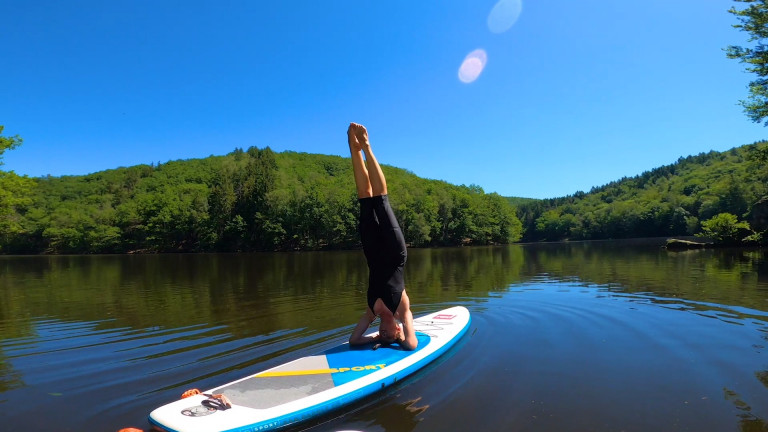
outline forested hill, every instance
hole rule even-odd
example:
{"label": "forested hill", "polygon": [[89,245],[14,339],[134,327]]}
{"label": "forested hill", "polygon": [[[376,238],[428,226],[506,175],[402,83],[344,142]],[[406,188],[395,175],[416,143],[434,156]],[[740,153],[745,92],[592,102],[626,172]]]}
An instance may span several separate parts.
{"label": "forested hill", "polygon": [[[90,253],[308,250],[358,248],[357,203],[349,158],[334,156],[274,151],[252,147],[245,151],[238,149],[228,155],[114,169],[83,176],[48,177],[31,179],[0,170],[0,253]],[[714,234],[713,228],[737,240],[749,237],[765,243],[768,226],[768,142],[761,142],[721,152],[712,152],[681,158],[675,163],[566,197],[542,200],[500,197],[473,186],[456,186],[440,181],[423,179],[407,171],[389,166],[383,166],[392,193],[390,198],[408,243],[413,247],[496,244],[523,241],[599,239]]]}
{"label": "forested hill", "polygon": [[518,216],[524,225],[524,241],[598,239],[693,235],[714,228],[733,231],[730,235],[741,238],[750,234],[759,241],[768,226],[768,142],[760,142],[721,152],[712,152],[681,158],[675,163],[651,170],[634,177],[621,179],[593,189],[588,193],[579,192],[571,196],[553,199],[517,202]]}
{"label": "forested hill", "polygon": [[[15,188],[13,201],[6,199],[2,215],[6,223],[0,226],[0,253],[86,253],[310,250],[358,247],[357,217],[358,207],[350,160],[341,157],[289,152],[280,153],[253,147],[245,151],[238,149],[228,155],[114,169],[88,175],[28,179],[5,173],[26,186]],[[498,194],[486,194],[478,187],[455,186],[444,182],[424,179],[402,169],[383,166],[391,192],[390,200],[410,246],[510,243],[520,239],[522,231],[513,206]]]}

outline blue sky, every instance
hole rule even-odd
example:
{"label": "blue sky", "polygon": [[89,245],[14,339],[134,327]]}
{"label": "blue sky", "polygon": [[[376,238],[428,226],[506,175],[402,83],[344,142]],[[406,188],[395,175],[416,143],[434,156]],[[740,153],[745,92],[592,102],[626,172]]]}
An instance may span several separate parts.
{"label": "blue sky", "polygon": [[[731,27],[737,20],[726,11],[735,3],[729,0],[501,0],[431,1],[263,0],[195,1],[145,0],[73,1],[1,0],[0,122],[8,135],[21,135],[25,144],[4,154],[5,169],[32,176],[85,174],[115,167],[226,154],[237,147],[268,146],[275,150],[348,156],[345,130],[350,121],[366,124],[379,162],[407,169],[420,176],[461,184],[475,184],[500,195],[545,198],[564,196],[676,161],[680,157],[747,144],[767,137],[765,128],[746,119],[739,104],[752,78],[737,61],[726,59],[723,47],[745,43],[746,35]],[[466,57],[479,49],[485,55],[468,61],[476,68],[459,72]]]}

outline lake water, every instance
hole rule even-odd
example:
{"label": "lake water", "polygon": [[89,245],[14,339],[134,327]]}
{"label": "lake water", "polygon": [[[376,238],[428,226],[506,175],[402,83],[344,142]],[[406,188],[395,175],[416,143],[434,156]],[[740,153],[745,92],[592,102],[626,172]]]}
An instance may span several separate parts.
{"label": "lake water", "polygon": [[[294,430],[329,431],[348,430],[401,432],[418,431],[768,431],[768,252],[757,250],[719,250],[668,252],[653,244],[598,242],[494,247],[410,250],[405,280],[415,315],[463,304],[473,313],[472,326],[458,346],[437,362],[393,388]],[[208,389],[304,355],[312,354],[345,340],[364,308],[367,271],[361,251],[303,253],[185,255],[0,257],[0,409],[4,413],[0,431],[113,431],[130,426],[148,428],[146,417],[153,408],[176,399],[188,388]]]}

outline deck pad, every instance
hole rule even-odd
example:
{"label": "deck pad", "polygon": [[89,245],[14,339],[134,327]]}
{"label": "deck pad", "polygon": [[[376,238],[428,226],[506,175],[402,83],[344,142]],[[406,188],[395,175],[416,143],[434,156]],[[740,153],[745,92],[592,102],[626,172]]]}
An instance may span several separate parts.
{"label": "deck pad", "polygon": [[[396,345],[381,347],[373,351],[370,346],[354,347],[345,344],[333,348],[319,355],[305,357],[252,376],[248,378],[213,389],[211,392],[225,394],[233,404],[256,409],[266,409],[303,398],[355,380],[385,367],[410,355],[416,351],[406,351]],[[417,351],[429,345],[430,337],[419,332],[416,337],[419,341]]]}

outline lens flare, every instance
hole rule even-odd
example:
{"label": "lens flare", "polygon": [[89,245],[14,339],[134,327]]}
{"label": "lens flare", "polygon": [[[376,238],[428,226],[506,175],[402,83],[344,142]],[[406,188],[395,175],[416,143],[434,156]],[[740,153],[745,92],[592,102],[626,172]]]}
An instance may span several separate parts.
{"label": "lens flare", "polygon": [[487,53],[482,49],[476,49],[467,55],[460,67],[458,72],[458,76],[461,81],[465,83],[470,83],[475,81],[481,74],[487,62]]}
{"label": "lens flare", "polygon": [[513,26],[521,14],[522,8],[522,0],[499,0],[489,14],[487,21],[489,30],[494,33],[503,33]]}

